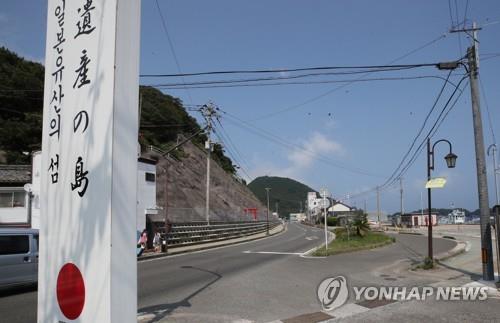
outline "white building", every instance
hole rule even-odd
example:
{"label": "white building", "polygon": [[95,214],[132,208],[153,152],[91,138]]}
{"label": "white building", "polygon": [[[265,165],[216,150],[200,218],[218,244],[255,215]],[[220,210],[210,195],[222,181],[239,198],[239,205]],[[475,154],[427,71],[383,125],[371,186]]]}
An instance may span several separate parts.
{"label": "white building", "polygon": [[306,215],[303,213],[290,213],[290,222],[302,222],[306,220]]}
{"label": "white building", "polygon": [[[308,214],[311,218],[311,221],[315,221],[319,216],[323,216],[324,211],[322,207],[322,203],[323,198],[318,196],[316,192],[308,192],[307,199],[307,208]],[[349,212],[354,209],[348,205],[344,203],[331,198],[327,198],[330,202],[330,206],[327,210],[327,214],[337,216],[335,215],[346,213],[344,212]]]}
{"label": "white building", "polygon": [[[40,201],[41,173],[42,169],[41,164],[41,152],[33,153],[32,167],[26,166],[18,166],[4,165],[0,166],[0,225],[19,226],[30,226],[36,229],[40,228]],[[156,205],[156,161],[142,158],[138,158],[137,181],[137,219],[136,223],[137,233],[146,228],[146,216],[149,214],[156,214],[158,209]],[[32,196],[31,203],[31,225],[29,217],[29,201],[28,192],[24,189],[25,184],[29,184]]]}
{"label": "white building", "polygon": [[453,224],[464,224],[465,222],[465,212],[461,210],[457,209],[455,209],[450,213],[448,215],[448,223]]}
{"label": "white building", "polygon": [[338,212],[348,212],[352,211],[352,208],[343,202],[335,201],[332,206],[328,208],[328,212],[335,215]]}
{"label": "white building", "polygon": [[26,183],[31,183],[32,173],[30,166],[20,165],[0,165],[0,223],[7,223],[13,225],[17,224],[21,226],[27,226],[27,206],[29,202],[24,187]]}

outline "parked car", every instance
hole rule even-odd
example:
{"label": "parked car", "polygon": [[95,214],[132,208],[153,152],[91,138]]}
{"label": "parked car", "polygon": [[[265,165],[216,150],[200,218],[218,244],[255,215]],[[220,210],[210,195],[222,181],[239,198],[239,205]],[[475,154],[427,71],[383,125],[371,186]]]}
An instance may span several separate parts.
{"label": "parked car", "polygon": [[7,287],[25,284],[32,284],[37,282],[38,274],[38,261],[39,233],[37,229],[15,228],[0,228],[0,287]]}

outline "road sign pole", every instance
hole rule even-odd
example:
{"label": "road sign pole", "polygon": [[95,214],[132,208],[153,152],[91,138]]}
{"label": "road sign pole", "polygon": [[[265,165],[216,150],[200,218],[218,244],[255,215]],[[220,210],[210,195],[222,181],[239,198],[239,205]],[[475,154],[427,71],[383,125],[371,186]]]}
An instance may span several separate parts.
{"label": "road sign pole", "polygon": [[325,243],[325,255],[327,252],[328,246],[328,242],[327,223],[327,214],[326,210],[327,208],[327,204],[326,197],[327,193],[326,189],[323,189],[322,192],[322,196],[323,198],[322,203],[323,201],[324,217],[324,225]]}

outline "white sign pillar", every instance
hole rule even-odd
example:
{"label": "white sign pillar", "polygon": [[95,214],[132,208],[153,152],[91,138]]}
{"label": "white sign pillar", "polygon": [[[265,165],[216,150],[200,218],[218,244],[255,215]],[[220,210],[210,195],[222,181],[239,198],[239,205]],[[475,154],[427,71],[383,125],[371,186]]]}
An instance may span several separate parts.
{"label": "white sign pillar", "polygon": [[38,322],[137,322],[137,309],[136,216],[138,113],[138,89],[140,34],[140,0],[48,0],[42,152],[42,168],[38,299]]}

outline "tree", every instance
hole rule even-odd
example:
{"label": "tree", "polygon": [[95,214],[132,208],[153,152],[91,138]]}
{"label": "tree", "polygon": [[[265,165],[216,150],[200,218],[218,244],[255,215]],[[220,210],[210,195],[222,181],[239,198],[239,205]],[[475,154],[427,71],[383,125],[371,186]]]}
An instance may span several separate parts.
{"label": "tree", "polygon": [[357,236],[363,237],[367,231],[371,230],[370,229],[367,218],[367,214],[365,213],[361,210],[357,210],[355,218],[353,222],[353,227],[355,228]]}

